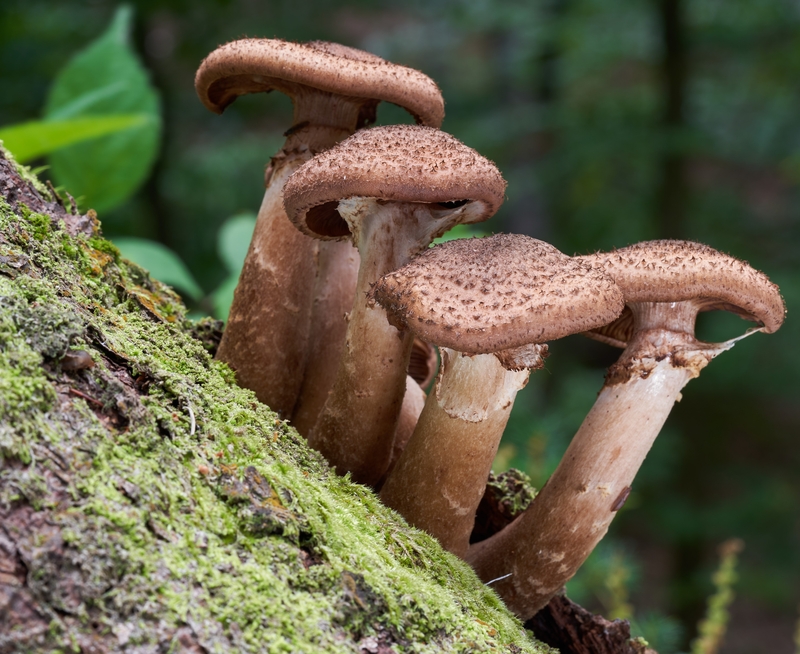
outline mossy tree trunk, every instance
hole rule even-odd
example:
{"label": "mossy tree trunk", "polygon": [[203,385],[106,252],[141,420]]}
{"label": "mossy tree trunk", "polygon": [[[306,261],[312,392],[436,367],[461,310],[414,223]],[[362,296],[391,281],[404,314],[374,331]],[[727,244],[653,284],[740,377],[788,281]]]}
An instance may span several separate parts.
{"label": "mossy tree trunk", "polygon": [[[27,652],[362,652],[551,652],[531,636],[468,566],[384,507],[370,490],[337,476],[296,432],[247,391],[237,387],[229,369],[209,356],[220,327],[214,321],[188,322],[178,296],[121,256],[101,235],[95,214],[82,215],[20,166],[0,147],[0,654]],[[560,598],[524,627],[540,632],[565,652],[643,653],[624,621],[607,622]],[[531,489],[513,474],[489,483],[474,538],[486,537],[512,520],[530,502]]]}
{"label": "mossy tree trunk", "polygon": [[0,652],[262,652],[545,651],[466,566],[380,504],[372,492],[333,474],[324,461],[252,394],[237,387],[229,370],[211,358],[203,345],[203,327],[187,322],[178,296],[120,257],[113,245],[101,237],[95,217],[80,215],[2,153],[0,160]]}

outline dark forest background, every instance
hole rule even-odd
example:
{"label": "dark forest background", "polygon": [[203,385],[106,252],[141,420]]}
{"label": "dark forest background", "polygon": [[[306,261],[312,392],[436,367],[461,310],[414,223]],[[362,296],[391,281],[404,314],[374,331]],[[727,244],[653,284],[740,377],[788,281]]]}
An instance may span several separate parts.
{"label": "dark forest background", "polygon": [[[711,591],[719,544],[736,536],[744,541],[728,636],[721,651],[727,654],[800,652],[795,632],[800,598],[800,184],[800,5],[790,0],[563,0],[492,1],[276,0],[141,0],[134,3],[132,42],[160,95],[161,137],[158,155],[146,181],[129,200],[99,213],[109,237],[141,237],[161,242],[180,256],[206,295],[218,288],[228,274],[218,250],[219,229],[229,217],[257,211],[263,191],[263,170],[291,123],[291,103],[278,94],[241,97],[221,117],[210,114],[194,96],[193,75],[202,58],[221,43],[245,36],[335,40],[422,70],[439,83],[446,101],[445,129],[496,162],[509,182],[507,202],[484,230],[521,232],[550,242],[568,254],[610,249],[650,238],[694,239],[749,261],[780,285],[789,309],[786,325],[776,335],[755,334],[715,361],[683,393],[608,537],[567,591],[574,599],[606,615],[628,617],[662,654],[686,650]],[[103,0],[4,0],[0,9],[0,127],[41,117],[54,78],[71,57],[108,28],[118,4]],[[616,350],[576,336],[553,344],[546,369],[536,373],[519,399],[495,468],[521,467],[541,486],[593,401]],[[722,341],[747,327],[733,316],[702,315],[699,336]],[[381,105],[378,122],[410,122],[402,111]],[[191,304],[197,315],[215,310],[207,298]]]}

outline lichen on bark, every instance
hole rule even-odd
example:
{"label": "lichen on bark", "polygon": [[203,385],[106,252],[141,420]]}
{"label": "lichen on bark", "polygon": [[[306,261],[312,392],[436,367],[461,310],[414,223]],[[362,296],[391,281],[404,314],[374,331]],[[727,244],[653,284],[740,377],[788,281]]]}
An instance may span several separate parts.
{"label": "lichen on bark", "polygon": [[83,216],[0,150],[0,652],[98,652],[372,652],[481,651],[546,652],[467,566],[381,504],[370,490],[337,476],[295,431],[247,391],[237,387],[231,370],[210,357],[176,294],[121,257],[101,235],[94,215]]}

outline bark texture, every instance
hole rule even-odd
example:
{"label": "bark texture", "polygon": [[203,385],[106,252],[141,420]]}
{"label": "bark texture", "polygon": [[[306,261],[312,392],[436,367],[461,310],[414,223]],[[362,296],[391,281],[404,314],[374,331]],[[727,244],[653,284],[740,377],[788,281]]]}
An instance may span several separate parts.
{"label": "bark texture", "polygon": [[558,648],[561,654],[657,654],[651,649],[647,648],[646,643],[640,639],[631,639],[629,622],[622,620],[609,621],[601,616],[595,615],[571,601],[564,595],[556,595],[547,606],[526,623],[526,627],[532,629],[540,639]]}
{"label": "bark texture", "polygon": [[443,551],[433,539],[410,527],[378,502],[373,492],[335,475],[318,454],[249,391],[238,388],[228,367],[210,358],[206,345],[215,341],[213,325],[188,323],[178,296],[120,257],[114,245],[102,238],[94,216],[81,216],[0,151],[0,652],[262,652],[546,652],[463,562]]}

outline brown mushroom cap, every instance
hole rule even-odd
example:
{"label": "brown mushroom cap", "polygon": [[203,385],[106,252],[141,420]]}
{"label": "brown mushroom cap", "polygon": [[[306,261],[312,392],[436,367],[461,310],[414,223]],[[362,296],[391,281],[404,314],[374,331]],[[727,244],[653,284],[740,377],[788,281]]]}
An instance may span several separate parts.
{"label": "brown mushroom cap", "polygon": [[241,39],[221,46],[208,55],[200,65],[195,78],[195,88],[200,99],[211,112],[220,113],[240,95],[277,89],[288,93],[292,85],[311,87],[322,91],[345,96],[391,102],[404,108],[421,124],[439,126],[444,118],[444,106],[441,93],[434,81],[419,71],[388,62],[375,55],[342,45],[320,41],[302,44],[275,39]]}
{"label": "brown mushroom cap", "polygon": [[553,246],[527,236],[503,234],[485,238],[454,240],[431,248],[400,269],[383,277],[372,289],[371,297],[385,308],[391,322],[399,329],[407,329],[424,340],[467,353],[489,353],[534,343],[541,343],[603,325],[613,320],[623,308],[622,294],[610,278],[593,270],[585,263],[563,254]]}
{"label": "brown mushroom cap", "polygon": [[449,134],[430,127],[406,125],[394,125],[362,130],[312,159],[290,177],[284,189],[284,204],[288,217],[301,231],[317,238],[346,238],[351,233],[346,223],[336,212],[336,206],[340,200],[353,197],[367,197],[387,201],[440,204],[444,210],[470,202],[479,206],[469,216],[468,222],[479,222],[492,216],[503,202],[506,183],[497,167],[490,161]]}
{"label": "brown mushroom cap", "polygon": [[[768,277],[745,262],[700,243],[675,240],[659,240],[639,243],[609,252],[577,257],[613,278],[624,294],[626,303],[695,301],[700,311],[726,310],[762,325],[765,332],[772,333],[781,326],[785,315],[785,305],[778,288]],[[634,322],[630,310],[626,309],[615,322],[586,334],[591,337],[623,348],[631,336]]]}

